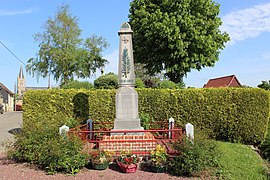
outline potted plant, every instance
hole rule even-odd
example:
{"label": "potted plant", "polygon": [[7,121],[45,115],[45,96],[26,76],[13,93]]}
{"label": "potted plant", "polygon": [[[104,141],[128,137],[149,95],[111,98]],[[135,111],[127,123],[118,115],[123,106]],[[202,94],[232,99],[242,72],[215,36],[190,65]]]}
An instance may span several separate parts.
{"label": "potted plant", "polygon": [[98,170],[105,170],[108,166],[111,161],[112,157],[112,152],[101,150],[95,150],[97,151],[93,151],[89,154],[91,155],[91,160],[92,168]]}
{"label": "potted plant", "polygon": [[138,159],[137,155],[130,153],[132,152],[126,151],[122,151],[120,155],[117,160],[117,163],[121,170],[126,173],[133,173],[137,171],[138,165],[139,160]]}
{"label": "potted plant", "polygon": [[166,168],[167,159],[168,155],[166,151],[166,148],[164,147],[165,146],[157,145],[155,149],[151,151],[150,163],[150,167],[152,172],[160,173],[165,172]]}

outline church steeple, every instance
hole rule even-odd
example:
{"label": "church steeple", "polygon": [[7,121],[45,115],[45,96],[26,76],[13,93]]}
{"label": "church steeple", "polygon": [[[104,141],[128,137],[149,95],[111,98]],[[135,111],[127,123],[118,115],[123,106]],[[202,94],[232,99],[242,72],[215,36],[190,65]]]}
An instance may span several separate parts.
{"label": "church steeple", "polygon": [[26,91],[26,85],[24,76],[23,71],[22,65],[21,64],[19,74],[17,80],[17,92],[20,96],[21,95]]}
{"label": "church steeple", "polygon": [[24,79],[23,69],[22,68],[22,64],[20,67],[19,77],[18,75],[19,78],[23,78]]}

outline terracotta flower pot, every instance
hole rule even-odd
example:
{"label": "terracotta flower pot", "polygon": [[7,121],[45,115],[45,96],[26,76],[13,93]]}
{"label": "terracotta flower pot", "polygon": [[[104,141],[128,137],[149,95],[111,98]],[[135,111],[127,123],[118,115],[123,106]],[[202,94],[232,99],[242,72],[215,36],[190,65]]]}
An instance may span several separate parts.
{"label": "terracotta flower pot", "polygon": [[137,171],[138,165],[136,164],[124,164],[121,162],[117,161],[117,163],[121,170],[125,173],[135,173]]}

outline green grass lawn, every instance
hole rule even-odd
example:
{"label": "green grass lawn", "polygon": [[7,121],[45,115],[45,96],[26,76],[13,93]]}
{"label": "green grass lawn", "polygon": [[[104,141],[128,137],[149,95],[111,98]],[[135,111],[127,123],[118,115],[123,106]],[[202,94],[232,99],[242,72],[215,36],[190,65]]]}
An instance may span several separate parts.
{"label": "green grass lawn", "polygon": [[220,142],[216,142],[218,143],[218,147],[221,153],[222,153],[220,159],[219,157],[220,167],[218,173],[220,174],[221,178],[221,179],[240,180],[256,180],[267,179],[266,172],[267,172],[267,168],[266,164],[262,158],[254,151],[249,147],[241,144],[230,143]]}

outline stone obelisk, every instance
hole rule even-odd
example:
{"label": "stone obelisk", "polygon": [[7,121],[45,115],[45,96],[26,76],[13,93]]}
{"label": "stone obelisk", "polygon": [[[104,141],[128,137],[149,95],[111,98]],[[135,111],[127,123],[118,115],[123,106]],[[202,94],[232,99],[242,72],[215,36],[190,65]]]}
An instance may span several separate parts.
{"label": "stone obelisk", "polygon": [[119,87],[116,94],[116,118],[114,122],[114,130],[143,130],[140,124],[140,121],[138,113],[138,95],[135,89],[134,90],[135,82],[134,64],[133,55],[132,36],[133,32],[129,24],[127,23],[123,23],[120,30],[117,34],[120,36],[119,51],[119,55],[118,78],[118,83]]}

